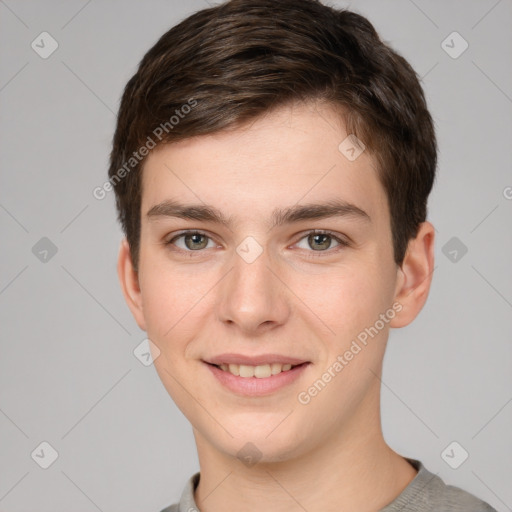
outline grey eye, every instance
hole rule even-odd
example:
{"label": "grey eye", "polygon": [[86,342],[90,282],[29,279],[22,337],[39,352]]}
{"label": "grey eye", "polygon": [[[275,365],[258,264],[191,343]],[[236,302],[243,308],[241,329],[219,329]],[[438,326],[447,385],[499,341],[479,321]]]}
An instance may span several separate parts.
{"label": "grey eye", "polygon": [[310,247],[314,250],[320,250],[329,249],[331,245],[332,239],[329,235],[323,234],[310,234],[308,237],[308,243]]}
{"label": "grey eye", "polygon": [[206,236],[198,234],[193,234],[191,235],[187,235],[184,237],[185,243],[188,248],[192,250],[202,249],[206,247],[208,243],[208,240]]}
{"label": "grey eye", "polygon": [[[340,244],[333,238],[333,236],[326,233],[311,233],[306,236],[297,244],[299,248],[307,249],[311,249],[315,251],[324,251],[333,247]],[[307,243],[307,246],[303,245]]]}
{"label": "grey eye", "polygon": [[211,247],[215,245],[211,239],[207,236],[201,233],[183,233],[172,240],[172,242],[178,247],[183,250],[196,251]]}

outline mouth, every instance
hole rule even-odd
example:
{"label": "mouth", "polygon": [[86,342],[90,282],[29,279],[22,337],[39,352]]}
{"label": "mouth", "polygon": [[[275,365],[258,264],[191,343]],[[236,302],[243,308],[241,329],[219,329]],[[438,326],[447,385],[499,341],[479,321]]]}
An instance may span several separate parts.
{"label": "mouth", "polygon": [[260,358],[252,358],[252,362],[258,364],[240,364],[242,359],[244,363],[248,363],[248,358],[234,356],[229,358],[231,362],[224,362],[226,358],[217,358],[213,361],[202,361],[210,371],[212,376],[226,389],[238,396],[247,397],[262,397],[270,395],[288,387],[300,379],[311,363],[295,359],[290,362],[290,358],[280,357],[281,361],[275,361],[276,357],[266,359],[273,362],[266,363]]}
{"label": "mouth", "polygon": [[231,363],[230,364],[224,363],[219,364],[207,363],[208,364],[235,376],[245,378],[259,378],[257,379],[268,378],[289,371],[297,367],[307,365],[307,362],[296,364],[273,362],[274,363],[269,363],[257,365],[235,364]]}
{"label": "mouth", "polygon": [[276,353],[271,353],[255,355],[248,355],[233,353],[224,353],[202,360],[217,382],[230,391],[240,396],[249,397],[260,397],[267,396],[291,385],[298,380],[312,363],[307,360]]}

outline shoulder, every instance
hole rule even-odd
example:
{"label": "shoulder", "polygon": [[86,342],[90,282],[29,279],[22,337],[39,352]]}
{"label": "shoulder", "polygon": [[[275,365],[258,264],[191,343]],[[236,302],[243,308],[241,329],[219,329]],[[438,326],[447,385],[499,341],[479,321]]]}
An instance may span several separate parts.
{"label": "shoulder", "polygon": [[200,472],[197,472],[188,479],[184,487],[180,498],[179,503],[175,503],[160,511],[161,512],[199,512],[194,499],[194,492],[198,484],[200,476]]}
{"label": "shoulder", "polygon": [[454,486],[442,484],[444,485],[442,494],[438,497],[439,505],[438,512],[496,512],[496,510],[487,503],[481,500],[472,494],[464,490]]}
{"label": "shoulder", "polygon": [[420,461],[407,458],[408,462],[418,471],[417,475],[393,502],[380,511],[383,512],[494,512],[498,512],[488,504],[467,491],[451,485],[446,485],[442,479],[436,474],[431,473]]}
{"label": "shoulder", "polygon": [[175,503],[177,504],[173,504],[168,507],[164,508],[166,509],[161,510],[161,512],[179,512],[179,504]]}

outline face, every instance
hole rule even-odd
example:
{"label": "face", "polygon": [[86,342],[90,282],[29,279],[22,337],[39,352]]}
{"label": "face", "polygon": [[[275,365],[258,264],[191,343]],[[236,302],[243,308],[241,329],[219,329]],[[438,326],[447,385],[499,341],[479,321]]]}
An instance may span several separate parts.
{"label": "face", "polygon": [[414,263],[399,269],[394,262],[389,211],[385,192],[378,180],[372,156],[365,150],[354,160],[338,148],[348,135],[335,111],[327,106],[298,105],[277,110],[240,129],[193,138],[156,149],[147,159],[143,173],[139,275],[133,271],[126,243],[120,251],[119,270],[127,301],[138,323],[156,347],[154,365],[166,389],[202,439],[221,453],[234,456],[248,441],[254,444],[265,461],[284,460],[317,448],[350,429],[370,432],[378,414],[379,375],[390,326],[407,324],[420,308],[427,294],[406,294],[418,272],[407,273]]}

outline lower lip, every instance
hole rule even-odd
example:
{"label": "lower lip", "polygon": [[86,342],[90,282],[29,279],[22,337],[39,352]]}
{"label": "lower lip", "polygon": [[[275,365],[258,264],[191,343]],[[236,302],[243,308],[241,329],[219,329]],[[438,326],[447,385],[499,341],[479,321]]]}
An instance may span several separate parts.
{"label": "lower lip", "polygon": [[298,379],[309,365],[309,363],[304,363],[284,372],[264,378],[248,377],[244,377],[236,376],[227,371],[224,371],[211,364],[205,363],[208,368],[219,381],[232,392],[245,396],[262,396],[270,394],[290,384]]}

